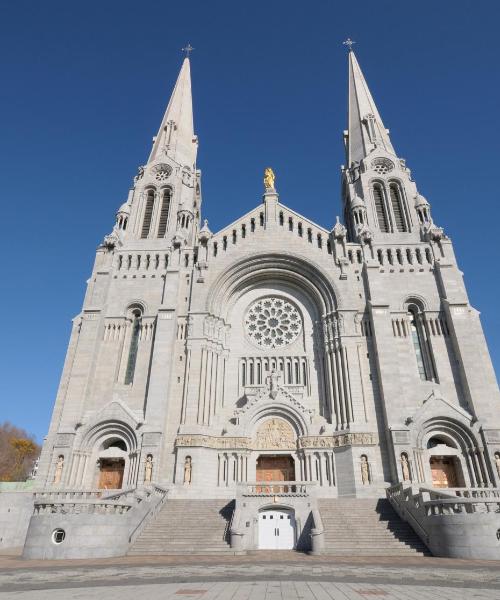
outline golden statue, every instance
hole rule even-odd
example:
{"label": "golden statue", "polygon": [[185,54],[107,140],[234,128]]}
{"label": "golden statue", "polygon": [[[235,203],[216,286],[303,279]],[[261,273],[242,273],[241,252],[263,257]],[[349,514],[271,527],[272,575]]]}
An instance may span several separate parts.
{"label": "golden statue", "polygon": [[267,167],[264,172],[264,185],[266,190],[274,190],[275,188],[275,175],[272,169],[273,168]]}

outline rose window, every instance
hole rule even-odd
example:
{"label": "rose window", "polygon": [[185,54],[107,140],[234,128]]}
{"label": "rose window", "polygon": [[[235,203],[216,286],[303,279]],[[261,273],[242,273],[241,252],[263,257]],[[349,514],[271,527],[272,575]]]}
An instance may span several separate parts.
{"label": "rose window", "polygon": [[266,348],[270,349],[283,347],[293,342],[299,335],[302,329],[302,320],[298,309],[290,302],[284,299],[275,297],[268,297],[259,300],[253,303],[248,310],[245,319],[245,329],[249,338],[260,346]]}

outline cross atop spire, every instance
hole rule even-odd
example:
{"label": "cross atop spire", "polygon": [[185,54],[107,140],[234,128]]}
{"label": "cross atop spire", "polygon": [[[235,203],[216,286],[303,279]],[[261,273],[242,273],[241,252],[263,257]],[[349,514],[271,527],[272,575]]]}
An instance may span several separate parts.
{"label": "cross atop spire", "polygon": [[343,43],[343,45],[347,46],[349,52],[353,51],[353,50],[352,46],[357,42],[353,41],[349,36]]}
{"label": "cross atop spire", "polygon": [[189,58],[192,51],[196,49],[192,47],[190,43],[188,43],[187,46],[186,46],[181,49],[184,53],[185,51],[186,58]]}

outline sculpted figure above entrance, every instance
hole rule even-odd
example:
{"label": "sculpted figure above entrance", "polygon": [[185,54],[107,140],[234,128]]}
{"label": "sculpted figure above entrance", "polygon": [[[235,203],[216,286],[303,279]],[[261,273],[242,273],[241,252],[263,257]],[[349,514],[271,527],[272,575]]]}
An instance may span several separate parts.
{"label": "sculpted figure above entrance", "polygon": [[296,435],[292,426],[286,420],[279,418],[271,418],[262,423],[258,430],[256,437],[256,448],[265,450],[280,449],[296,449]]}

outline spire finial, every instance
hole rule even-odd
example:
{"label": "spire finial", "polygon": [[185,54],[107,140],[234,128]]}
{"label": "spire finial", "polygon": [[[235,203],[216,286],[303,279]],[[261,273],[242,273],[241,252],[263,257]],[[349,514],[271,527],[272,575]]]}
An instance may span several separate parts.
{"label": "spire finial", "polygon": [[190,54],[195,48],[192,47],[190,43],[188,43],[187,46],[183,47],[181,50],[186,53],[186,58],[189,58]]}
{"label": "spire finial", "polygon": [[343,45],[347,46],[349,52],[353,51],[353,50],[352,46],[357,42],[353,41],[349,36],[343,43]]}

